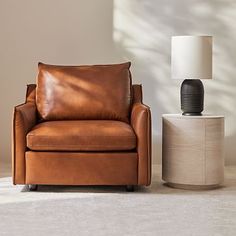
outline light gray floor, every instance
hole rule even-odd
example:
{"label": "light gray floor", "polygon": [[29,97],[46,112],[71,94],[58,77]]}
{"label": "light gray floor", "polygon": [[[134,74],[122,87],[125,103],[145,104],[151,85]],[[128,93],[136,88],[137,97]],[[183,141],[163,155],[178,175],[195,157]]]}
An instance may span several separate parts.
{"label": "light gray floor", "polygon": [[224,186],[220,189],[208,191],[190,191],[174,189],[168,187],[163,184],[160,179],[160,166],[154,166],[153,171],[153,182],[151,186],[146,188],[141,188],[133,193],[126,193],[122,187],[68,187],[64,186],[60,187],[40,187],[38,192],[28,192],[27,188],[23,186],[12,186],[8,168],[1,172],[0,181],[0,235],[19,236],[24,235],[97,235],[95,236],[103,235],[107,236],[114,235],[153,235],[157,236],[180,235],[213,236],[224,235],[236,235],[236,167],[227,167],[225,173],[226,180]]}

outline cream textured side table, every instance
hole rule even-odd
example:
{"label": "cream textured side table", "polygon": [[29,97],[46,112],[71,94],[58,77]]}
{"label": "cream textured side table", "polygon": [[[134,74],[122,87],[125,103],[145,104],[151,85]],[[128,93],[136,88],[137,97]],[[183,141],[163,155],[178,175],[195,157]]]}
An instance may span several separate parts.
{"label": "cream textured side table", "polygon": [[187,189],[209,189],[217,187],[219,184],[223,183],[224,177],[224,116],[218,116],[205,115],[199,116],[184,116],[180,114],[166,114],[162,116],[163,125],[162,172],[162,179],[167,182],[168,185],[173,187]]}

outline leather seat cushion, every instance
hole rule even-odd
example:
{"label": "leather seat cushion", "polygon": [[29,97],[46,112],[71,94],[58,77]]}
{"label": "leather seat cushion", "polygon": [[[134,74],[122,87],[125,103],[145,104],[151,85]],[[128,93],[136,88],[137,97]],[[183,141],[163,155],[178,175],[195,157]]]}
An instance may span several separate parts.
{"label": "leather seat cushion", "polygon": [[136,136],[131,126],[125,122],[105,120],[85,120],[81,121],[49,121],[41,123],[35,126],[27,135],[27,147],[32,150],[39,151],[107,151],[130,150],[135,149],[136,145]]}
{"label": "leather seat cushion", "polygon": [[85,120],[89,119],[98,120],[116,120],[128,122],[131,104],[132,100],[131,89],[130,63],[107,65],[75,66],[64,66],[48,65],[39,63],[39,69],[36,92],[36,101],[37,109],[42,120]]}

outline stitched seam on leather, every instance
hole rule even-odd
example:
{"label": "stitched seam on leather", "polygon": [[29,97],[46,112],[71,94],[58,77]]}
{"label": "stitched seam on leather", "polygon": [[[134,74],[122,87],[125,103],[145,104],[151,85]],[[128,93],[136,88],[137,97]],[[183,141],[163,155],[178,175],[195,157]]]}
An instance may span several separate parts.
{"label": "stitched seam on leather", "polygon": [[[81,136],[62,136],[65,137],[70,137],[74,138],[81,137],[94,137],[98,138],[109,137],[115,137],[113,138],[120,137],[124,137],[132,139],[135,139],[135,137],[127,136],[94,136],[90,135],[92,136],[87,135],[83,135]],[[43,135],[27,134],[27,136],[36,137],[50,137],[54,138],[57,137],[61,137],[59,136],[55,136]]]}
{"label": "stitched seam on leather", "polygon": [[151,124],[150,109],[148,109],[147,111],[147,115],[148,121],[147,119],[148,124],[147,135],[148,144],[147,148],[148,148],[147,152],[148,156],[148,169],[147,178],[147,182],[148,184],[151,180],[151,175],[152,171],[151,173],[152,166],[150,166],[151,164],[151,139],[150,141],[151,137],[150,138],[151,132],[150,134],[151,130]]}
{"label": "stitched seam on leather", "polygon": [[[55,147],[59,146],[61,147],[62,145],[58,144],[59,145],[45,145],[35,144],[33,145],[28,145],[31,146],[46,147],[52,147],[50,146]],[[70,145],[66,144],[68,145],[64,145],[63,144],[63,149],[65,147],[75,147],[73,146],[78,147],[82,147],[80,146],[84,147],[85,145],[69,144]],[[93,147],[98,147],[103,146],[103,145],[97,144],[99,145],[87,145],[86,143],[86,146]],[[116,145],[107,145],[105,146],[105,144],[104,147],[114,147]],[[122,145],[122,147],[129,147],[132,145]]]}
{"label": "stitched seam on leather", "polygon": [[16,112],[16,108],[14,108],[13,124],[13,143],[14,141],[13,146],[14,144],[13,153],[13,183],[14,185],[16,181],[15,180],[16,172],[15,174],[16,170],[16,165],[15,161],[16,157],[15,154],[16,156],[16,139],[15,132],[16,134],[15,128]]}
{"label": "stitched seam on leather", "polygon": [[16,106],[15,105],[15,109],[20,107],[21,106],[25,105],[27,103],[22,103],[20,104]]}
{"label": "stitched seam on leather", "polygon": [[147,185],[150,179],[151,170],[150,167],[150,133],[149,135],[150,129],[150,110],[147,106],[147,109],[145,109],[144,113],[148,114],[147,115],[147,130],[146,128],[147,135],[146,133],[147,137],[146,137],[147,139],[147,168],[146,181],[146,185]]}
{"label": "stitched seam on leather", "polygon": [[145,184],[146,186],[148,182],[149,166],[149,157],[148,148],[149,150],[148,145],[149,147],[148,143],[149,145],[148,134],[149,125],[148,122],[149,124],[148,117],[149,119],[148,114],[148,112],[146,108],[143,112],[146,118],[145,120],[146,120],[145,124],[146,123],[145,129],[146,127],[146,140],[147,144],[146,142],[147,148],[147,162],[146,177],[146,184]]}

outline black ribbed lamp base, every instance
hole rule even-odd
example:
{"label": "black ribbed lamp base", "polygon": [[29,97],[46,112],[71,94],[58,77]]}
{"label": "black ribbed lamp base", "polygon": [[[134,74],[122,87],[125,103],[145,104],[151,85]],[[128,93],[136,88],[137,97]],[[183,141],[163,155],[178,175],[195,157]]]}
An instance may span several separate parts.
{"label": "black ribbed lamp base", "polygon": [[201,80],[197,79],[188,79],[184,80],[181,86],[181,110],[183,111],[182,115],[194,116],[198,116],[202,115],[201,112],[203,111],[204,103],[204,88],[202,83]]}

